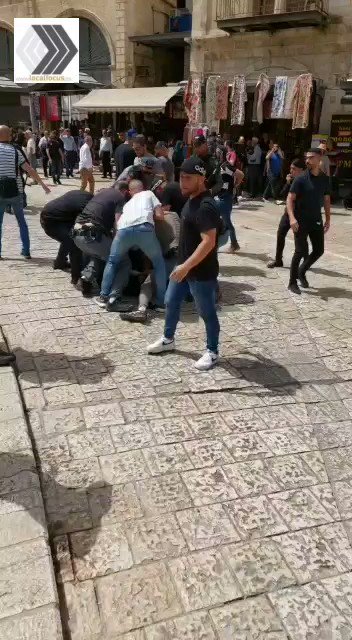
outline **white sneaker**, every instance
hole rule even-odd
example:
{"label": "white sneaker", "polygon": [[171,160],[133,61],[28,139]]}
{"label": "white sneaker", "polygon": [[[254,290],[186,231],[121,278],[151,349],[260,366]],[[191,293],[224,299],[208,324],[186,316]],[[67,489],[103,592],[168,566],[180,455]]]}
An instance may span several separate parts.
{"label": "white sneaker", "polygon": [[175,348],[175,342],[174,340],[170,340],[166,339],[163,335],[163,337],[147,347],[147,352],[150,354],[159,354],[164,352],[173,351]]}
{"label": "white sneaker", "polygon": [[208,350],[207,350],[203,356],[194,364],[195,368],[200,371],[205,371],[209,370],[214,367],[217,363],[219,359],[218,355]]}

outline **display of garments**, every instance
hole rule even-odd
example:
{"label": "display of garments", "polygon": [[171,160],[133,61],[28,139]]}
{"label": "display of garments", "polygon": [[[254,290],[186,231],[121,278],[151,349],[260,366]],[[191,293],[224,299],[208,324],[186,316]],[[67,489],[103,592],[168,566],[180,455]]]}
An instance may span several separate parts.
{"label": "display of garments", "polygon": [[297,78],[288,78],[287,87],[284,106],[284,118],[287,119],[292,119],[293,117],[293,102],[296,79]]}
{"label": "display of garments", "polygon": [[40,97],[38,93],[32,93],[31,96],[33,113],[34,117],[38,119],[40,118]]}
{"label": "display of garments", "polygon": [[195,124],[202,121],[202,113],[201,90],[201,82],[200,78],[190,78],[188,82],[184,97],[184,103],[188,118],[190,124]]}
{"label": "display of garments", "polygon": [[270,79],[266,74],[262,73],[259,76],[256,86],[254,98],[253,121],[262,124],[263,122],[263,103],[270,89]]}
{"label": "display of garments", "polygon": [[313,81],[312,74],[302,74],[297,78],[294,89],[293,104],[293,116],[292,129],[302,129],[308,127],[309,121],[309,114],[310,104],[313,87]]}
{"label": "display of garments", "polygon": [[220,80],[220,76],[210,76],[207,81],[206,88],[206,102],[205,106],[206,110],[206,121],[211,131],[216,130],[217,132],[219,124],[216,118],[217,104],[217,87]]}
{"label": "display of garments", "polygon": [[274,94],[273,98],[271,114],[271,118],[275,119],[280,118],[284,118],[284,111],[286,95],[288,83],[288,76],[278,76],[275,81]]}
{"label": "display of garments", "polygon": [[232,90],[230,99],[232,103],[231,114],[231,125],[243,125],[245,120],[245,105],[247,101],[246,81],[244,75],[238,75],[234,77],[233,82]]}
{"label": "display of garments", "polygon": [[48,96],[47,98],[47,102],[48,120],[52,122],[56,122],[60,121],[59,109],[58,96]]}
{"label": "display of garments", "polygon": [[47,113],[47,102],[46,97],[45,95],[41,95],[40,98],[40,118],[42,121],[46,121],[47,119],[48,114]]}
{"label": "display of garments", "polygon": [[215,118],[217,121],[222,120],[226,120],[228,113],[228,98],[229,86],[227,81],[220,78],[217,84],[216,91],[216,111]]}

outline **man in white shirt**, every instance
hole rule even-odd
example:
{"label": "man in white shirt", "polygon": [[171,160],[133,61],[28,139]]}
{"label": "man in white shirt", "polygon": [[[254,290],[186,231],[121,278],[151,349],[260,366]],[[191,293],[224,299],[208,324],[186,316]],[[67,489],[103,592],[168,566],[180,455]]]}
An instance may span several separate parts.
{"label": "man in white shirt", "polygon": [[[27,130],[25,133],[27,140],[26,151],[26,155],[28,159],[28,162],[35,171],[37,166],[36,151],[36,144],[34,135],[31,130]],[[30,186],[38,183],[37,181],[33,181],[32,183],[28,183]]]}
{"label": "man in white shirt", "polygon": [[91,136],[87,135],[85,137],[85,142],[82,146],[80,150],[80,154],[79,169],[81,177],[81,190],[84,191],[86,190],[87,184],[89,184],[89,191],[93,196],[94,194],[95,183],[93,173],[93,163],[92,156],[91,152],[92,140]]}
{"label": "man in white shirt", "polygon": [[71,130],[66,128],[62,136],[62,140],[64,147],[65,164],[66,172],[66,178],[73,177],[73,172],[76,161],[77,147],[74,138],[71,134]]}
{"label": "man in white shirt", "polygon": [[117,224],[117,232],[111,247],[110,255],[105,268],[101,288],[101,294],[97,302],[101,307],[109,302],[110,306],[113,302],[110,296],[113,283],[116,273],[123,258],[132,247],[138,247],[151,260],[154,269],[156,288],[156,303],[158,307],[164,307],[164,300],[166,285],[166,273],[165,264],[160,244],[156,236],[154,223],[154,219],[163,219],[164,215],[160,202],[152,191],[143,191],[143,182],[136,180],[132,180],[129,185],[131,199],[124,207]]}
{"label": "man in white shirt", "polygon": [[103,171],[103,178],[107,178],[107,174],[109,174],[109,177],[112,178],[112,173],[111,160],[113,149],[111,137],[107,136],[107,131],[104,129],[102,132],[102,136],[100,140],[99,157],[101,158]]}

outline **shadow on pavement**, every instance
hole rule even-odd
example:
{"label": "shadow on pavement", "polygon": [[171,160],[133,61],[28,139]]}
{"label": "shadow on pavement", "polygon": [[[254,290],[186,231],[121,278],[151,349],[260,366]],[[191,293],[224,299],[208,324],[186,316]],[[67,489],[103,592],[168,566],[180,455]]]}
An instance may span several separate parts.
{"label": "shadow on pavement", "polygon": [[313,273],[330,277],[336,278],[340,278],[348,280],[352,280],[352,277],[346,274],[336,271],[318,267],[314,267],[309,270]]}
{"label": "shadow on pavement", "polygon": [[[97,384],[107,374],[108,370],[115,368],[114,364],[103,352],[96,356],[80,356],[79,353],[70,355],[61,353],[51,353],[44,350],[34,351],[29,351],[21,347],[13,349],[16,356],[16,369],[21,375],[21,379],[32,381],[33,376],[33,372],[38,370],[40,375],[42,384],[52,382],[53,386],[57,386],[58,382],[62,381],[68,384],[83,383],[93,376]],[[82,345],[89,346],[82,338]]]}
{"label": "shadow on pavement", "polygon": [[327,301],[332,298],[335,299],[341,299],[352,300],[352,291],[343,288],[335,287],[320,288],[315,291],[309,290],[304,290],[307,294],[314,297],[318,297],[325,301]]}
{"label": "shadow on pavement", "polygon": [[267,253],[256,253],[246,252],[241,250],[238,252],[238,256],[241,257],[248,258],[254,260],[258,260],[262,262],[268,262],[269,258]]}
{"label": "shadow on pavement", "polygon": [[[43,498],[48,519],[49,532],[53,535],[65,532],[81,531],[88,529],[90,534],[82,548],[81,556],[77,550],[75,556],[82,557],[89,553],[95,542],[101,520],[110,510],[113,486],[100,480],[82,488],[65,486],[55,480],[55,467],[49,470],[39,469],[40,476],[44,494]],[[38,499],[37,470],[33,456],[14,453],[0,452],[0,485],[2,493],[9,488],[12,492],[3,494],[1,499],[10,503],[14,503],[26,511],[31,509],[31,516],[42,525],[42,511],[34,508],[40,506]],[[95,520],[93,529],[90,514],[89,498],[100,501],[97,509],[95,507]],[[83,470],[85,461],[81,461]],[[25,485],[30,488],[23,489]]]}
{"label": "shadow on pavement", "polygon": [[220,268],[220,275],[227,277],[246,276],[252,276],[257,277],[255,276],[266,278],[268,274],[264,270],[257,267],[247,266],[240,266],[235,264],[233,265],[225,265],[227,266],[221,265]]}

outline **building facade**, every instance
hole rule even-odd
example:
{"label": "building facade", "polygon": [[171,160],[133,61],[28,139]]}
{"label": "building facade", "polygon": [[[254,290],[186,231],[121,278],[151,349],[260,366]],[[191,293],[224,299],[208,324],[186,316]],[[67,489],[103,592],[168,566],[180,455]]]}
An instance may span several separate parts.
{"label": "building facade", "polygon": [[13,77],[13,30],[14,18],[34,17],[39,18],[76,17],[80,18],[80,70],[86,73],[105,85],[122,86],[151,86],[183,79],[183,66],[180,62],[177,50],[173,46],[160,48],[148,43],[145,45],[130,39],[147,34],[167,34],[170,29],[170,17],[178,7],[178,0],[113,0],[109,2],[98,2],[92,0],[0,0],[0,76]]}
{"label": "building facade", "polygon": [[352,4],[350,0],[194,0],[190,68],[191,75],[206,79],[209,75],[218,74],[230,80],[237,74],[244,74],[248,82],[255,82],[261,72],[267,73],[272,78],[280,75],[295,76],[310,72],[316,80],[323,99],[319,130],[320,134],[330,134],[332,114],[352,114],[352,105],[343,103],[345,93],[341,88],[341,83],[352,74]]}

